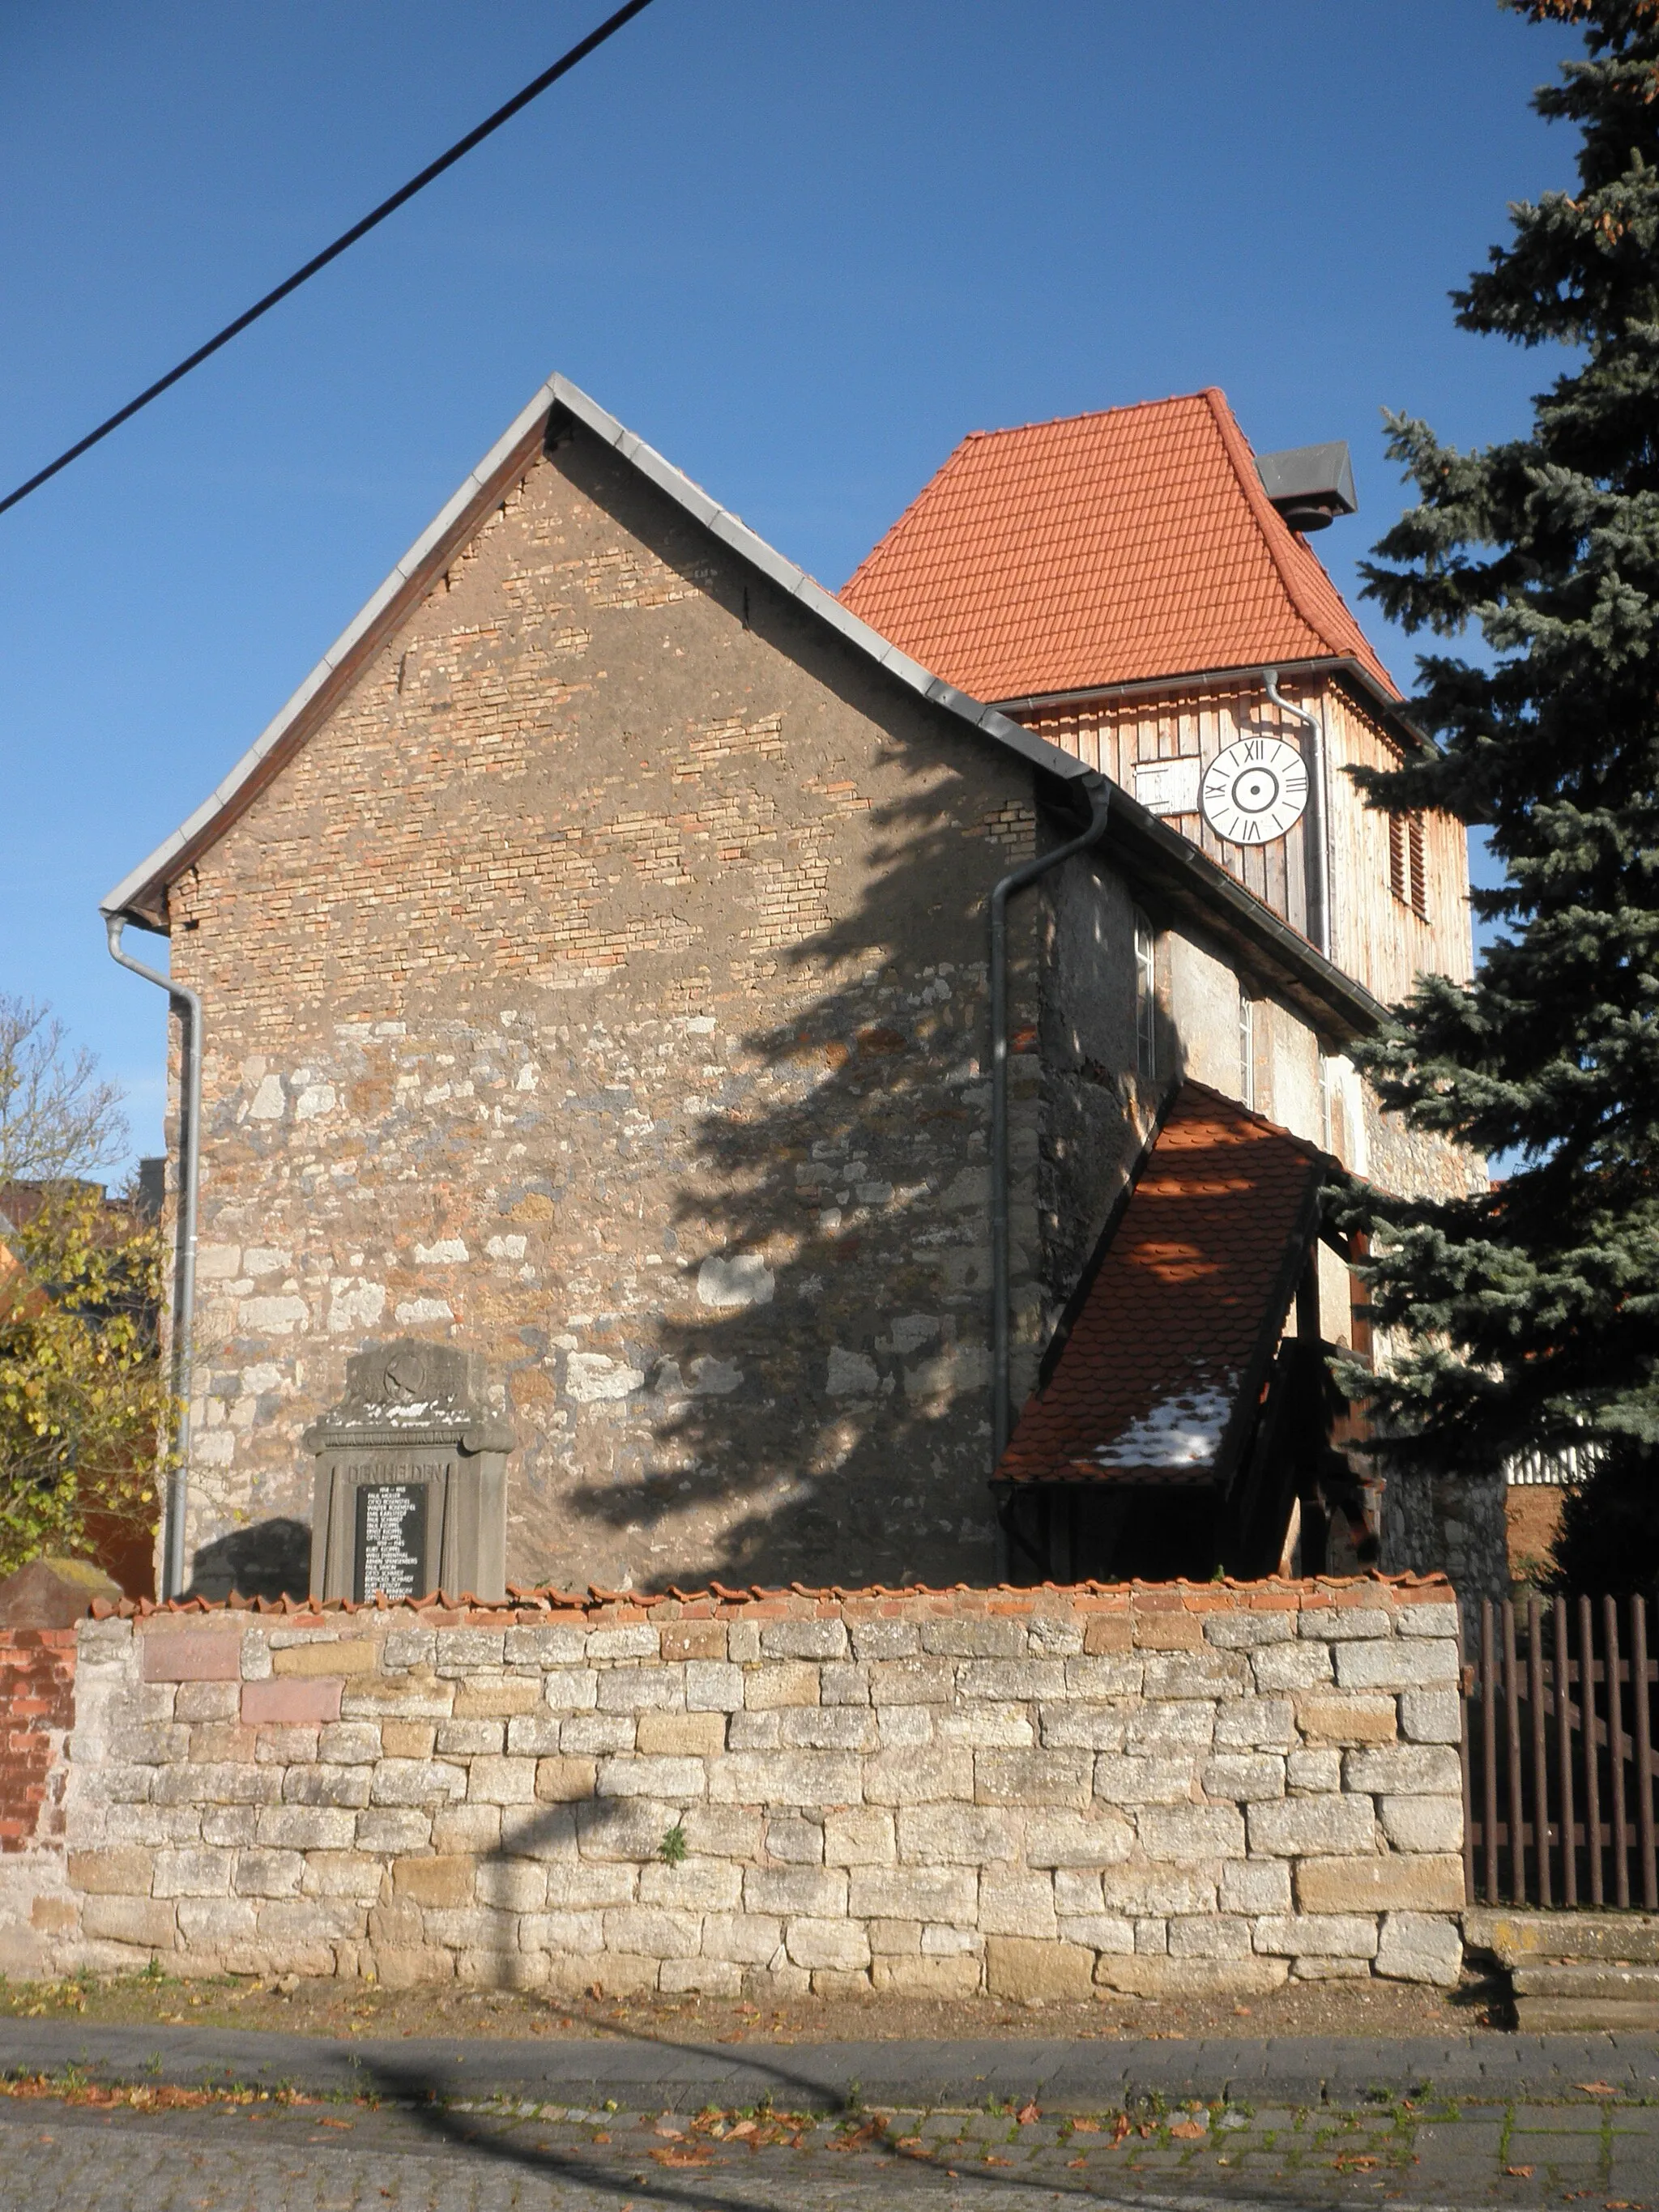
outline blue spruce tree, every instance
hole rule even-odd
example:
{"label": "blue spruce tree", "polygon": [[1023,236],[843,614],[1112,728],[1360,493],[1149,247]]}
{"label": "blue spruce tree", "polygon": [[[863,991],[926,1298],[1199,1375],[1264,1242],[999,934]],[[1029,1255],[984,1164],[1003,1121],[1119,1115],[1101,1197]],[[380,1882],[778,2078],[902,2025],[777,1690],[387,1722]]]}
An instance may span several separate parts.
{"label": "blue spruce tree", "polygon": [[[1362,778],[1372,804],[1445,810],[1486,830],[1506,881],[1474,901],[1493,933],[1470,985],[1428,975],[1360,1058],[1382,1099],[1416,1125],[1516,1164],[1492,1188],[1461,1199],[1405,1200],[1351,1188],[1344,1218],[1370,1233],[1370,1294],[1376,1322],[1405,1334],[1406,1350],[1366,1391],[1392,1456],[1426,1472],[1488,1471],[1515,1452],[1589,1444],[1601,1470],[1574,1508],[1557,1558],[1584,1587],[1631,1586],[1659,1567],[1659,0],[1509,0],[1523,15],[1582,26],[1586,53],[1534,95],[1537,111],[1578,128],[1577,187],[1512,210],[1512,234],[1454,301],[1465,330],[1574,349],[1571,367],[1535,399],[1527,436],[1469,453],[1443,447],[1422,422],[1391,417],[1391,451],[1414,479],[1419,501],[1377,546],[1366,590],[1407,629],[1451,635],[1477,624],[1492,653],[1488,666],[1437,653],[1422,659],[1418,714],[1442,740],[1440,755]],[[1591,1494],[1612,1487],[1621,1501],[1620,1574],[1593,1562]]]}

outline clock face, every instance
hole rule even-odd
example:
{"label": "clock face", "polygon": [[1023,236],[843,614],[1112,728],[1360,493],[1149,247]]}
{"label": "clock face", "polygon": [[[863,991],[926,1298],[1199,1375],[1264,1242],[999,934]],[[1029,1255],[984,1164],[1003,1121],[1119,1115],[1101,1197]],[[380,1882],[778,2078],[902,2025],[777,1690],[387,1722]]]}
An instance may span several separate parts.
{"label": "clock face", "polygon": [[1279,738],[1264,738],[1239,740],[1219,753],[1205,774],[1200,793],[1203,816],[1220,839],[1247,845],[1260,845],[1285,836],[1304,813],[1308,796],[1308,773],[1298,750]]}

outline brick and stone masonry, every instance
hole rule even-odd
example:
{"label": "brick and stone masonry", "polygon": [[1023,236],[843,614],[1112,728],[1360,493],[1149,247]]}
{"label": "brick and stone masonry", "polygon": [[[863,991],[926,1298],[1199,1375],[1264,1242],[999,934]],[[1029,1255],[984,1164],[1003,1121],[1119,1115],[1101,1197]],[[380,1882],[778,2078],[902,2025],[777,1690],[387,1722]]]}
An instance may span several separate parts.
{"label": "brick and stone masonry", "polygon": [[131,1607],[82,1626],[68,1755],[12,1748],[62,1802],[63,1833],[35,1844],[31,1886],[0,1884],[0,1960],[11,1972],[140,1967],[156,1956],[173,1971],[315,1973],[611,1992],[993,1994],[1009,1998],[1267,1990],[1290,1977],[1455,1979],[1462,1891],[1458,1613],[1442,1577],[1308,1583],[517,1599],[498,1607]]}
{"label": "brick and stone masonry", "polygon": [[[410,1332],[483,1352],[518,1442],[509,1463],[509,1574],[516,1582],[632,1588],[678,1580],[984,1581],[992,1574],[984,897],[1041,837],[1030,768],[884,678],[586,434],[526,463],[527,472],[287,768],[170,891],[173,958],[208,1010],[190,1556],[203,1595],[302,1593],[311,1474],[301,1432],[339,1395],[347,1358],[370,1340]],[[1029,1388],[1039,1323],[1034,900],[1016,916],[1016,1390]],[[1112,1101],[1090,1120],[1097,1228],[1132,1131]]]}

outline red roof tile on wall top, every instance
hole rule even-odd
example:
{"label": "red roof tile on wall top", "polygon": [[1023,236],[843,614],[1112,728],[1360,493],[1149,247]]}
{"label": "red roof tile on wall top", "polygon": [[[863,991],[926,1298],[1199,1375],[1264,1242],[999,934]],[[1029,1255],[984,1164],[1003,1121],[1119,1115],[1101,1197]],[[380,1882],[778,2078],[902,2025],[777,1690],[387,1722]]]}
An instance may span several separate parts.
{"label": "red roof tile on wall top", "polygon": [[1310,1224],[1310,1199],[1329,1164],[1322,1152],[1218,1094],[1191,1082],[1182,1086],[1160,1130],[1045,1390],[1029,1401],[998,1469],[999,1479],[1020,1483],[1073,1480],[1210,1480],[1217,1475],[1216,1448],[1261,1352],[1277,1340],[1293,1285],[1291,1241]]}
{"label": "red roof tile on wall top", "polygon": [[[161,1634],[222,1634],[226,1617],[305,1626],[338,1623],[350,1637],[413,1613],[433,1626],[534,1625],[553,1615],[575,1614],[605,1624],[659,1616],[664,1623],[712,1618],[924,1617],[1030,1612],[1060,1594],[1092,1611],[1361,1608],[1383,1602],[1404,1605],[1441,1602],[1451,1587],[1443,1572],[1383,1574],[1373,1569],[1362,1576],[1246,1579],[1044,1583],[1034,1585],[866,1586],[757,1585],[739,1590],[716,1583],[690,1590],[610,1592],[593,1586],[586,1593],[512,1588],[502,1601],[433,1594],[392,1601],[227,1598],[92,1603],[92,1620],[130,1622]],[[74,1646],[77,1631],[0,1629],[0,1649]]]}
{"label": "red roof tile on wall top", "polygon": [[976,698],[994,702],[1219,669],[1352,655],[1394,698],[1400,695],[1321,562],[1267,501],[1249,447],[1218,389],[967,438],[855,571],[839,595],[845,605],[925,666]]}

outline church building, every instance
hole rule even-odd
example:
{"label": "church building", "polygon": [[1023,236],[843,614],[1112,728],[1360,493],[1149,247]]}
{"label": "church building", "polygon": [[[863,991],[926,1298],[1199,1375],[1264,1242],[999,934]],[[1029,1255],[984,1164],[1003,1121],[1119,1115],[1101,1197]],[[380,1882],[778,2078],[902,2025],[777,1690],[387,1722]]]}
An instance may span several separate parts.
{"label": "church building", "polygon": [[[1334,1161],[1400,1189],[1461,1188],[1479,1165],[1382,1116],[1346,1054],[1421,969],[1469,972],[1467,860],[1460,824],[1367,811],[1344,769],[1396,760],[1425,742],[1307,539],[1354,499],[1341,447],[1255,459],[1218,392],[968,438],[834,598],[563,378],[544,386],[214,793],[103,902],[108,924],[167,934],[171,977],[200,1000],[198,1121],[182,1026],[175,1037],[169,1185],[174,1220],[194,1134],[198,1233],[183,1553],[188,1584],[209,1595],[306,1588],[317,1425],[345,1392],[347,1362],[408,1340],[466,1355],[504,1459],[508,1582],[617,1589],[1259,1571],[1364,1553],[1365,1489],[1347,1471],[1320,1347],[1365,1345],[1343,1255],[1322,1238],[1321,1189]],[[1438,1539],[1421,1514],[1384,1522],[1385,1564],[1422,1565]],[[1006,915],[1004,1004],[993,990],[992,907]]]}

